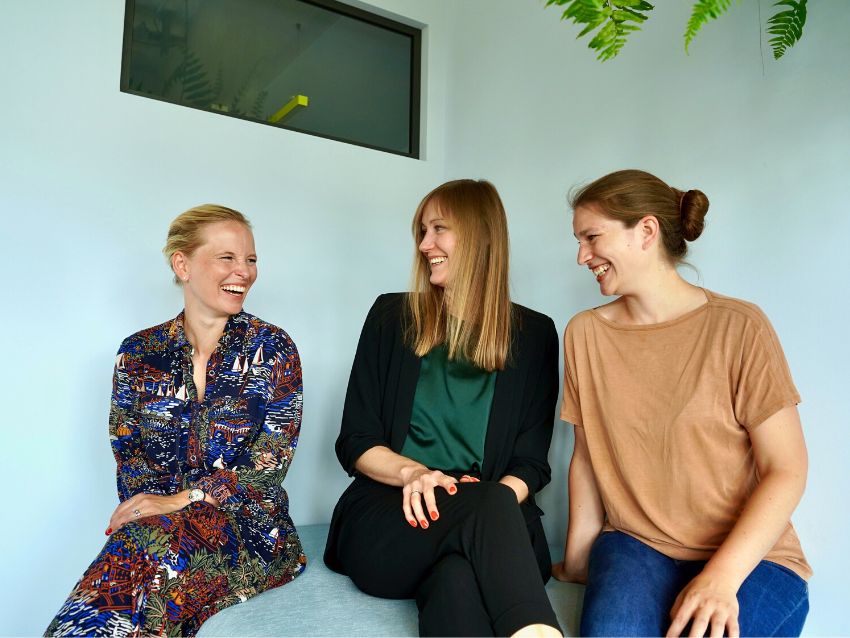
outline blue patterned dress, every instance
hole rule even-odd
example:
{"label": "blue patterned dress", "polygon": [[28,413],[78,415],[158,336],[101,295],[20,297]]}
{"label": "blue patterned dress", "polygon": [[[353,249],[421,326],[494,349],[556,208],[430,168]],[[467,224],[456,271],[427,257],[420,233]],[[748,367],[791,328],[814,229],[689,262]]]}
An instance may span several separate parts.
{"label": "blue patterned dress", "polygon": [[183,331],[183,316],[131,336],[123,342],[116,358],[109,426],[112,447],[117,463],[117,489],[121,502],[141,492],[168,496],[196,486],[220,500],[220,509],[200,501],[170,514],[131,521],[113,533],[47,630],[47,635],[195,635],[203,622],[219,610],[290,581],[302,572],[307,562],[288,512],[288,497],[281,485],[292,459],[298,439],[302,412],[302,377],[297,348],[284,331],[244,312],[232,316],[207,366],[205,400],[199,402],[192,375],[192,349]]}

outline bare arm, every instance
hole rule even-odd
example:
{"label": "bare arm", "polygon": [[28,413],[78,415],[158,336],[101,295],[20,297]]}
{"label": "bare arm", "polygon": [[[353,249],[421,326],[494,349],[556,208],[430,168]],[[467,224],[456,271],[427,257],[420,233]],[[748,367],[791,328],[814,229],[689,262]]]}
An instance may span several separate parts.
{"label": "bare arm", "polygon": [[777,413],[749,433],[761,481],[750,497],[740,517],[727,538],[699,575],[680,594],[671,612],[672,623],[667,636],[678,636],[690,619],[694,619],[691,636],[702,636],[710,623],[712,636],[722,636],[725,627],[729,636],[739,636],[737,594],[741,585],[776,542],[787,525],[805,490],[808,465],[808,458],[797,406],[790,406]]}
{"label": "bare arm", "polygon": [[394,486],[402,486],[406,484],[405,477],[414,472],[429,472],[428,468],[421,464],[408,458],[395,453],[387,447],[377,446],[368,450],[359,457],[354,465],[356,470],[378,482]]}
{"label": "bare arm", "polygon": [[556,579],[568,582],[586,583],[590,551],[604,524],[605,512],[592,467],[584,429],[580,426],[575,426],[575,444],[569,471],[569,521],[564,558],[563,562],[553,565],[552,573]]}
{"label": "bare arm", "polygon": [[451,496],[458,491],[454,484],[458,482],[455,478],[448,476],[437,470],[433,471],[418,462],[398,454],[383,446],[375,446],[363,453],[354,463],[354,468],[374,480],[389,485],[403,487],[403,509],[405,517],[412,526],[417,527],[417,522],[425,530],[429,525],[422,506],[423,499],[431,520],[437,520],[439,515],[434,494],[435,487],[442,486]]}
{"label": "bare arm", "polygon": [[[167,496],[143,493],[139,493],[122,502],[112,514],[109,525],[105,535],[109,535],[126,523],[141,517],[164,515],[183,509],[190,504],[188,496],[188,489],[173,495]],[[204,501],[218,508],[222,505],[214,496],[205,493]],[[138,517],[133,513],[136,511],[140,512]]]}
{"label": "bare arm", "polygon": [[501,478],[499,482],[513,489],[517,496],[518,503],[521,503],[527,499],[529,495],[529,490],[527,485],[523,480],[511,475],[506,475]]}

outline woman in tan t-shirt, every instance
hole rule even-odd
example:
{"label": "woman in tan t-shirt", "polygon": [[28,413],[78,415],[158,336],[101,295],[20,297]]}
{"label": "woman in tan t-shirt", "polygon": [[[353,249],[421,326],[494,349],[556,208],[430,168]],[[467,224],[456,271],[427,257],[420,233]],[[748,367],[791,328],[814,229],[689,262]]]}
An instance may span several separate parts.
{"label": "woman in tan t-shirt", "polygon": [[688,252],[686,242],[700,237],[709,200],[699,190],[679,191],[646,172],[630,170],[612,173],[578,190],[572,198],[574,234],[579,241],[578,264],[590,268],[604,296],[618,295],[616,301],[574,316],[565,332],[565,379],[561,419],[575,424],[575,447],[569,472],[570,518],[564,561],[553,566],[553,575],[560,580],[587,583],[581,622],[581,635],[705,635],[799,636],[808,610],[807,580],[812,574],[789,518],[806,488],[807,454],[796,404],[800,401],[777,336],[764,313],[754,304],[723,296],[687,283],[676,271]]}

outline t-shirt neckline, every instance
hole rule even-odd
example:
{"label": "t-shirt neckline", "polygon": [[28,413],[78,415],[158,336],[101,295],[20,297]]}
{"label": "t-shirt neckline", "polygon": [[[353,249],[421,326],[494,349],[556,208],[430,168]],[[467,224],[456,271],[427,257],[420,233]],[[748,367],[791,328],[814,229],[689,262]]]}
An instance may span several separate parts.
{"label": "t-shirt neckline", "polygon": [[590,309],[591,314],[597,319],[605,325],[613,329],[629,331],[632,330],[654,330],[661,329],[673,326],[685,321],[697,315],[710,307],[716,298],[715,295],[708,290],[700,287],[706,296],[707,302],[692,310],[676,318],[663,322],[651,324],[624,324],[606,319],[596,308]]}

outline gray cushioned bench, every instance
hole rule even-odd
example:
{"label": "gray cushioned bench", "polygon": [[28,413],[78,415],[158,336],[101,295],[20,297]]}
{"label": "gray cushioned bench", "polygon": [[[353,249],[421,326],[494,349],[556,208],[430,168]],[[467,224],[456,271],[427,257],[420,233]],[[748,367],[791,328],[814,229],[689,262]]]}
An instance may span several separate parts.
{"label": "gray cushioned bench", "polygon": [[[271,590],[216,614],[205,623],[198,634],[200,638],[237,636],[418,636],[418,613],[414,600],[389,600],[372,597],[358,590],[348,577],[337,574],[326,568],[322,560],[329,525],[309,525],[297,527],[308,562],[305,572],[289,584]],[[566,636],[577,636],[584,587],[550,580],[547,592]],[[562,555],[562,548],[551,547],[553,556]]]}

